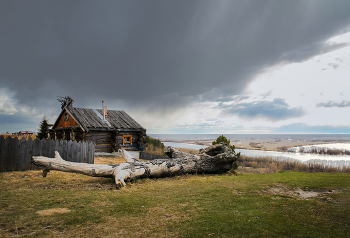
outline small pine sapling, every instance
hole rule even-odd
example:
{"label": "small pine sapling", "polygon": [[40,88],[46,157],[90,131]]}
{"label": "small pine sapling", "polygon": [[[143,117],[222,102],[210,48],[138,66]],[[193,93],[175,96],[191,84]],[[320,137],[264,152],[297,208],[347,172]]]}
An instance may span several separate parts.
{"label": "small pine sapling", "polygon": [[37,136],[40,140],[44,138],[47,139],[48,137],[49,129],[49,125],[46,119],[44,118],[39,125],[39,129],[38,136]]}

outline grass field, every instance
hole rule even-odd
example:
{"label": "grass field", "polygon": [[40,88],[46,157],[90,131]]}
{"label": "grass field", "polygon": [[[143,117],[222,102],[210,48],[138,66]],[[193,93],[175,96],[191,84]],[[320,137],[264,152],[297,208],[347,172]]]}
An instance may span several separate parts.
{"label": "grass field", "polygon": [[[313,173],[280,171],[279,173],[263,174],[247,174],[236,176],[230,174],[218,175],[187,175],[168,178],[139,180],[119,190],[115,189],[114,180],[106,178],[95,178],[77,174],[51,171],[45,179],[41,175],[41,171],[28,171],[24,172],[10,172],[0,173],[0,237],[7,237],[347,237],[350,229],[350,173]],[[116,163],[112,158],[95,158],[98,163]]]}

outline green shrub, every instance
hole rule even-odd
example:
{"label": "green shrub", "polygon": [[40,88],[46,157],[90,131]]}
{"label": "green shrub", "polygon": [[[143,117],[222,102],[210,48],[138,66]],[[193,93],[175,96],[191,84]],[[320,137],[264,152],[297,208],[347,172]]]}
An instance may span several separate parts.
{"label": "green shrub", "polygon": [[154,145],[152,146],[157,147],[163,149],[165,148],[164,144],[158,139],[157,139],[147,136],[147,143],[150,145]]}
{"label": "green shrub", "polygon": [[[212,142],[212,145],[218,144],[223,142],[230,147],[233,151],[234,153],[235,151],[235,147],[234,145],[230,145],[230,139],[228,139],[224,136],[222,135],[220,136],[216,139],[216,140]],[[239,159],[240,153],[237,154],[237,155]]]}

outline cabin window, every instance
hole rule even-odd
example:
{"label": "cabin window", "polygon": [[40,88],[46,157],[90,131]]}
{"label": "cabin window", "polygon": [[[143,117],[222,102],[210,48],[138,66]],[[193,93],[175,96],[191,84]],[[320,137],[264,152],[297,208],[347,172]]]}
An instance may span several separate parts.
{"label": "cabin window", "polygon": [[69,116],[66,112],[64,121],[68,121],[69,120]]}
{"label": "cabin window", "polygon": [[123,135],[123,145],[126,144],[132,144],[132,135]]}

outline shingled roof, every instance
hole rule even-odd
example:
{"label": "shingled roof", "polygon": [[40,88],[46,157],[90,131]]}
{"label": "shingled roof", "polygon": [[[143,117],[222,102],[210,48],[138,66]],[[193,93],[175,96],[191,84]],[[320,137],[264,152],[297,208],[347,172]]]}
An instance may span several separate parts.
{"label": "shingled roof", "polygon": [[102,117],[102,110],[100,109],[75,108],[70,106],[65,108],[77,122],[83,127],[85,131],[89,131],[89,128],[114,129],[145,129],[141,125],[136,122],[132,117],[128,115],[125,111],[109,110],[105,122]]}

